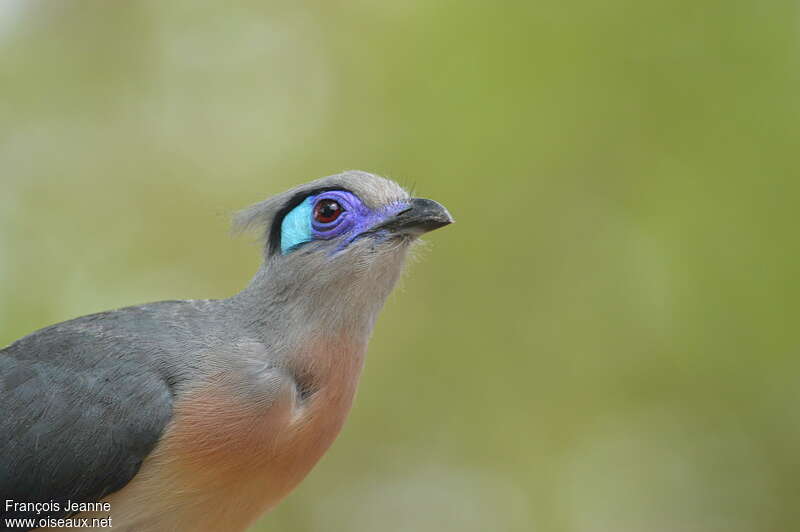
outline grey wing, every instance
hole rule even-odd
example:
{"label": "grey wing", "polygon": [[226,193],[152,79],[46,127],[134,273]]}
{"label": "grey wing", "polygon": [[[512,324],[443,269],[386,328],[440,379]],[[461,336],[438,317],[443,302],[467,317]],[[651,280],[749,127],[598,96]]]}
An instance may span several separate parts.
{"label": "grey wing", "polygon": [[[46,329],[0,351],[0,502],[0,529],[4,529],[4,519],[18,517],[61,517],[68,514],[63,509],[66,500],[78,502],[96,501],[126,485],[137,473],[144,459],[154,448],[171,416],[172,396],[169,384],[137,357],[97,357],[95,353],[85,354],[80,351],[95,351],[109,346],[85,345],[68,332]],[[34,514],[16,511],[6,503],[8,499],[18,502],[58,502],[61,510]]]}

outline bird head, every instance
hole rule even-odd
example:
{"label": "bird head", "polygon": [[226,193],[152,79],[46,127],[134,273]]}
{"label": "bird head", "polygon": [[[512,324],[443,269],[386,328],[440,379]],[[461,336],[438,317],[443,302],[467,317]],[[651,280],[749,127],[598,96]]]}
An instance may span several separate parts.
{"label": "bird head", "polygon": [[381,304],[392,288],[400,272],[409,247],[420,235],[453,222],[449,212],[436,201],[412,197],[395,182],[366,172],[350,171],[316,180],[254,205],[239,213],[235,222],[240,229],[260,228],[264,237],[265,275],[274,287],[285,293],[287,299],[294,293],[325,295],[357,305],[375,301]]}

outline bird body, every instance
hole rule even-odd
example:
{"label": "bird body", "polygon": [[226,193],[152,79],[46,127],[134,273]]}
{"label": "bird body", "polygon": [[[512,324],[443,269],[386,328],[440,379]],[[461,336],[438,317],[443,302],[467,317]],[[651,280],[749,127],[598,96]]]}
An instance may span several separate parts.
{"label": "bird body", "polygon": [[[238,217],[240,227],[261,229],[265,235],[265,262],[245,290],[224,300],[165,301],[86,316],[39,330],[0,351],[0,407],[11,414],[0,420],[0,498],[26,502],[109,502],[110,512],[78,513],[75,518],[112,518],[114,529],[144,531],[181,530],[242,530],[277,503],[301,481],[337,437],[352,404],[370,336],[378,314],[400,274],[410,243],[421,233],[450,222],[449,213],[433,201],[412,199],[394,182],[363,172],[349,172],[318,180],[251,207]],[[4,517],[24,517],[30,514],[5,510]],[[71,511],[46,512],[51,517],[71,516]]]}

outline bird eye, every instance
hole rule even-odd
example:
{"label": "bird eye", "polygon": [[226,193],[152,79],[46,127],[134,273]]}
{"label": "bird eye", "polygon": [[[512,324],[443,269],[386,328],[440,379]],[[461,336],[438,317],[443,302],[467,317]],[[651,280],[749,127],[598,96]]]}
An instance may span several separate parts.
{"label": "bird eye", "polygon": [[332,199],[322,199],[316,203],[313,213],[314,218],[317,222],[325,224],[335,221],[341,214],[344,210],[338,202]]}

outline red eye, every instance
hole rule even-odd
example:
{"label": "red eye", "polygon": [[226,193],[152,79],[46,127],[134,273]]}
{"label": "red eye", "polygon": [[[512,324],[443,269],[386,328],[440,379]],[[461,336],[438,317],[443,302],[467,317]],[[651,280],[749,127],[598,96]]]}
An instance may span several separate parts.
{"label": "red eye", "polygon": [[332,199],[322,199],[315,204],[313,215],[315,220],[320,223],[329,223],[335,221],[343,211],[343,209],[339,203]]}

